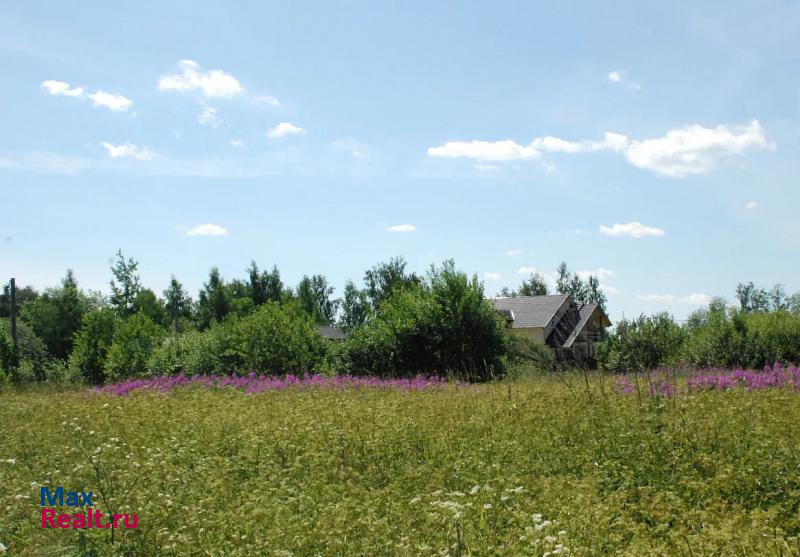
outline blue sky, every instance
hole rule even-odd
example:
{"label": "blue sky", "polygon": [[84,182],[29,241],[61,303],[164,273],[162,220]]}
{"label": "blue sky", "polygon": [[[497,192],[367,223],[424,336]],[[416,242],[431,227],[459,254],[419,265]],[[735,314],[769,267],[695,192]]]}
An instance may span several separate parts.
{"label": "blue sky", "polygon": [[251,258],[263,266],[278,265],[286,282],[294,285],[304,274],[325,273],[338,290],[376,262],[401,254],[416,272],[451,256],[464,271],[479,273],[489,294],[519,283],[531,269],[550,274],[565,259],[572,270],[597,272],[607,289],[611,318],[666,309],[681,318],[715,294],[732,298],[736,282],[784,283],[789,292],[800,290],[798,160],[800,124],[800,5],[788,2],[623,3],[507,2],[196,3],[82,3],[6,2],[0,9],[0,60],[4,77],[0,93],[0,275],[42,288],[54,284],[72,267],[83,287],[108,291],[109,263],[117,248],[139,260],[143,283],[160,293],[174,273],[195,296],[212,264],[227,278],[242,277]]}

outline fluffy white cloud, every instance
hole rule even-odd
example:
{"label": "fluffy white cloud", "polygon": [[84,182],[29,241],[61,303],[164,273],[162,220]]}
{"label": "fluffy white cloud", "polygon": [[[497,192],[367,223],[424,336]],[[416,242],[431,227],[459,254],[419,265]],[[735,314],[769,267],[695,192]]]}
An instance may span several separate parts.
{"label": "fluffy white cloud", "polygon": [[487,279],[496,281],[501,279],[502,278],[502,274],[501,273],[493,272],[485,272],[483,276]]}
{"label": "fluffy white cloud", "polygon": [[659,174],[676,177],[683,177],[693,174],[705,174],[713,170],[718,160],[735,155],[740,155],[746,150],[754,148],[769,148],[763,129],[757,120],[753,120],[748,126],[733,128],[723,125],[711,129],[696,125],[670,131],[662,138],[633,141],[626,151],[627,160],[635,166],[651,170]]}
{"label": "fluffy white cloud", "polygon": [[616,294],[620,291],[619,290],[618,288],[614,286],[601,283],[599,286],[600,290],[607,294]]}
{"label": "fluffy white cloud", "polygon": [[607,269],[603,267],[598,268],[593,270],[587,270],[577,271],[576,274],[583,280],[587,280],[590,276],[594,276],[601,282],[607,279],[612,279],[616,276],[614,271]]}
{"label": "fluffy white cloud", "polygon": [[89,97],[95,107],[106,107],[113,111],[127,111],[134,104],[131,100],[121,95],[109,93],[99,90],[94,93],[90,94]]}
{"label": "fluffy white cloud", "polygon": [[535,267],[525,266],[523,266],[519,268],[517,272],[518,274],[527,276],[538,273],[543,274],[542,272]]}
{"label": "fluffy white cloud", "polygon": [[709,295],[700,293],[694,293],[686,296],[680,297],[673,294],[651,294],[639,295],[638,299],[645,302],[661,305],[669,305],[678,303],[686,305],[699,306],[708,304],[712,299]]}
{"label": "fluffy white cloud", "polygon": [[511,249],[506,252],[506,255],[510,257],[515,257],[520,255],[524,252],[523,251],[522,249]]}
{"label": "fluffy white cloud", "polygon": [[[474,160],[499,162],[528,159],[540,159],[543,153],[555,153],[574,154],[605,150],[624,154],[630,164],[665,176],[680,177],[711,172],[719,161],[730,157],[742,155],[746,150],[773,147],[767,141],[764,131],[757,120],[753,120],[749,125],[735,128],[724,125],[708,128],[697,125],[669,131],[661,138],[633,140],[622,134],[607,131],[601,141],[571,141],[551,136],[534,138],[529,145],[522,145],[510,140],[490,142],[486,141],[452,141],[440,146],[428,148],[427,153],[431,157],[469,158]],[[551,164],[545,161],[546,167],[552,168]]]}
{"label": "fluffy white cloud", "polygon": [[653,237],[665,235],[665,231],[661,229],[644,225],[638,222],[630,222],[624,224],[620,223],[616,223],[609,227],[605,225],[600,225],[599,230],[601,234],[609,236],[629,236],[635,238],[639,238],[651,236]]}
{"label": "fluffy white cloud", "polygon": [[266,134],[269,138],[276,139],[291,135],[296,135],[298,136],[306,134],[306,130],[289,122],[281,122],[276,126],[267,131]]}
{"label": "fluffy white cloud", "polygon": [[51,95],[65,96],[77,98],[82,97],[84,91],[82,87],[71,87],[69,83],[53,80],[47,80],[42,82],[41,86]]}
{"label": "fluffy white cloud", "polygon": [[447,142],[443,145],[436,147],[432,147],[427,150],[428,155],[434,157],[459,158],[467,158],[484,161],[504,161],[539,158],[541,154],[538,150],[530,146],[522,146],[511,140],[490,142],[486,141],[459,141]]}
{"label": "fluffy white cloud", "polygon": [[229,231],[223,227],[215,224],[200,224],[185,231],[187,236],[219,236],[228,235]]}
{"label": "fluffy white cloud", "polygon": [[112,158],[118,158],[131,157],[136,159],[145,161],[154,159],[157,155],[147,147],[139,147],[129,142],[116,146],[108,142],[102,142],[101,144],[107,151],[108,155]]}
{"label": "fluffy white cloud", "polygon": [[745,209],[748,210],[754,210],[758,208],[758,203],[755,201],[750,201],[745,205]]}
{"label": "fluffy white cloud", "polygon": [[221,121],[217,116],[217,110],[214,108],[206,106],[198,117],[198,122],[203,125],[207,125],[215,128],[220,125]]}
{"label": "fluffy white cloud", "polygon": [[622,81],[622,76],[620,72],[618,71],[612,71],[607,74],[607,80],[611,82],[618,83]]}
{"label": "fluffy white cloud", "polygon": [[163,91],[171,90],[180,91],[199,91],[205,96],[210,98],[219,97],[232,97],[242,93],[244,89],[236,78],[226,72],[219,70],[204,71],[196,61],[190,60],[180,60],[177,64],[182,73],[160,76],[157,88]]}
{"label": "fluffy white cloud", "polygon": [[387,231],[391,232],[400,233],[405,233],[414,232],[418,229],[415,225],[411,224],[398,224],[400,225],[395,225],[387,227]]}

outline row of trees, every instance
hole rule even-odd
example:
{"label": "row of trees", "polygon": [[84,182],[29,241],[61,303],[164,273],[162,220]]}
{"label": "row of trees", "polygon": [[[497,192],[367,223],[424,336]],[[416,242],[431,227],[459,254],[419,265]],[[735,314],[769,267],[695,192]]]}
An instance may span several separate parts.
{"label": "row of trees", "polygon": [[722,298],[714,298],[708,306],[692,313],[684,324],[679,324],[667,312],[619,322],[615,331],[600,348],[598,359],[601,369],[614,372],[624,372],[649,369],[663,365],[686,364],[701,367],[759,367],[772,362],[800,362],[800,292],[786,297],[782,285],[777,285],[770,290],[755,287],[751,283],[739,283],[736,290],[739,306],[730,305]]}
{"label": "row of trees", "polygon": [[[224,280],[214,267],[194,300],[174,276],[160,296],[141,284],[137,261],[118,252],[111,270],[110,295],[82,291],[70,270],[59,285],[39,293],[28,287],[17,290],[19,345],[14,351],[6,323],[0,323],[0,366],[19,380],[51,380],[97,383],[135,375],[170,373],[241,373],[253,370],[274,373],[325,371],[396,376],[420,373],[453,373],[463,378],[480,379],[502,374],[512,359],[542,359],[542,351],[514,343],[484,295],[482,283],[475,276],[469,277],[448,261],[422,275],[408,272],[403,258],[394,258],[366,270],[361,289],[348,280],[341,298],[334,298],[334,289],[323,275],[304,276],[294,289],[284,284],[277,268],[262,270],[253,261],[242,279]],[[325,342],[318,332],[319,324],[334,324],[350,334],[346,343]],[[0,296],[0,319],[5,320],[10,312],[8,291]]]}

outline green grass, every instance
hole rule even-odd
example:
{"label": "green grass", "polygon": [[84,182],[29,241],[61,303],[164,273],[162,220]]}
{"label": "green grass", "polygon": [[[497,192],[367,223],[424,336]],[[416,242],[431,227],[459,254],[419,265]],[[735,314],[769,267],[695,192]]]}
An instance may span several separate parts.
{"label": "green grass", "polygon": [[[785,390],[710,392],[672,400],[644,400],[610,393],[610,383],[568,375],[567,383],[551,378],[422,392],[296,390],[248,396],[237,392],[186,390],[167,395],[147,393],[121,398],[77,392],[28,391],[0,393],[0,542],[8,547],[8,555],[516,555],[542,555],[562,544],[570,555],[799,555],[800,511],[800,394]],[[42,485],[95,492],[95,506],[102,511],[139,513],[139,530],[42,530],[37,488]]]}

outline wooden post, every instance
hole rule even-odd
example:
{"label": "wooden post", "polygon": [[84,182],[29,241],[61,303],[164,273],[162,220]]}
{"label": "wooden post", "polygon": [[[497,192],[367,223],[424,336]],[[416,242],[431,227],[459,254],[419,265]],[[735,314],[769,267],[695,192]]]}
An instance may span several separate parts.
{"label": "wooden post", "polygon": [[18,345],[16,315],[16,291],[15,278],[10,278],[10,316],[11,332],[15,353],[17,353]]}

